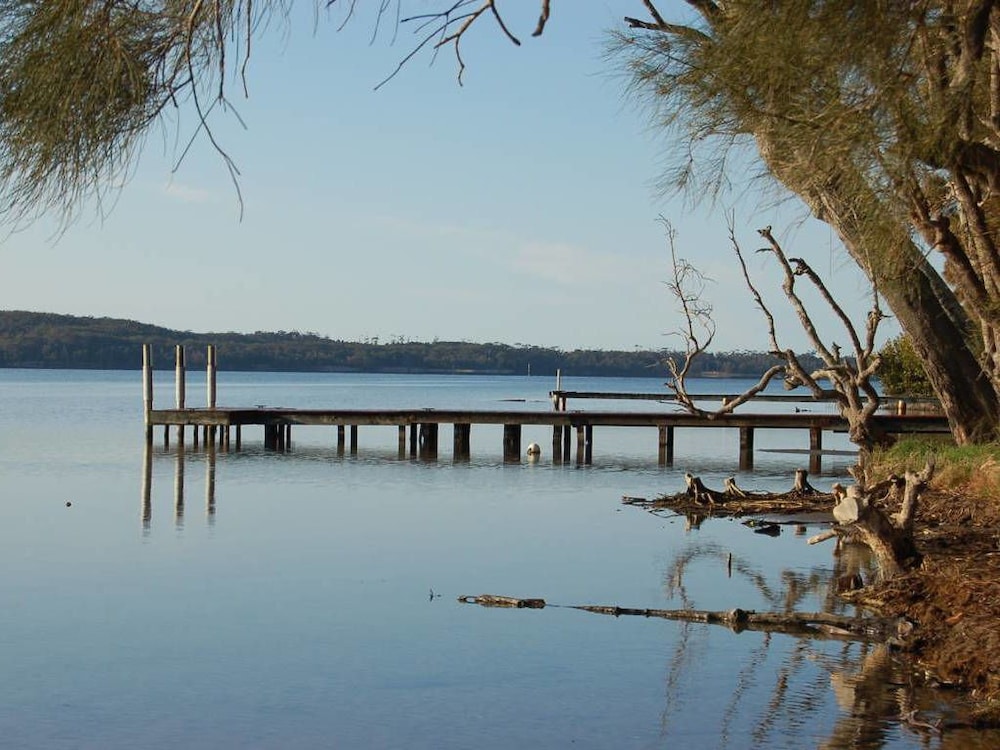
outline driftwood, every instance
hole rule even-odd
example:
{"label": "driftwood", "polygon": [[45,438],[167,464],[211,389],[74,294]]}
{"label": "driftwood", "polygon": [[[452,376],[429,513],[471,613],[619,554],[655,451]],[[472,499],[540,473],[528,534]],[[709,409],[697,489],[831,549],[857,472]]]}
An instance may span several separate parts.
{"label": "driftwood", "polygon": [[[525,608],[544,608],[546,604],[545,600],[540,598],[525,599],[521,598],[497,595],[485,594],[479,595],[463,595],[458,597],[459,603],[470,603],[488,607]],[[529,602],[533,603],[530,607],[527,603]]]}
{"label": "driftwood", "polygon": [[808,482],[808,472],[800,468],[795,471],[793,487],[792,492],[801,495],[809,495],[818,494],[818,491]]}
{"label": "driftwood", "polygon": [[806,512],[827,511],[832,507],[834,495],[816,490],[808,481],[808,473],[802,469],[795,471],[794,485],[788,492],[764,492],[747,490],[738,486],[734,477],[727,478],[721,491],[707,487],[700,478],[690,473],[685,474],[686,491],[670,495],[661,495],[652,500],[639,497],[623,496],[622,503],[649,509],[667,509],[686,514],[725,516],[740,516],[748,514],[771,513],[789,514]]}
{"label": "driftwood", "polygon": [[[902,479],[894,476],[866,491],[862,482],[845,489],[838,486],[834,489],[837,502],[832,511],[837,525],[832,529],[809,540],[811,544],[833,537],[846,538],[862,543],[871,549],[881,577],[888,579],[920,564],[921,556],[914,543],[913,526],[920,496],[933,472],[933,464],[929,462],[921,472],[907,472]],[[888,513],[879,506],[898,498],[901,490],[902,494],[899,510],[893,514]]]}
{"label": "driftwood", "polygon": [[656,609],[623,607],[611,605],[552,605],[539,598],[524,599],[513,597],[490,595],[460,596],[458,602],[473,603],[488,607],[529,608],[561,607],[606,615],[651,617],[671,620],[726,625],[736,632],[753,631],[779,632],[817,637],[839,638],[881,642],[897,636],[899,628],[895,620],[871,617],[851,617],[819,612],[810,613],[788,612],[759,612],[737,608],[724,611],[716,611],[685,609]]}

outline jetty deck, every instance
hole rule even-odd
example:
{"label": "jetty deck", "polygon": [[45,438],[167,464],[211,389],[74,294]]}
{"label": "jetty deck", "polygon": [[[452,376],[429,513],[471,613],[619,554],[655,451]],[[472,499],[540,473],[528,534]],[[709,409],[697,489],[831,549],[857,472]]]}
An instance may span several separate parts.
{"label": "jetty deck", "polygon": [[[452,451],[455,458],[469,457],[472,425],[502,425],[504,461],[518,462],[522,457],[522,426],[547,426],[552,428],[551,458],[555,463],[572,461],[574,444],[577,464],[593,463],[594,427],[657,428],[657,455],[661,464],[673,464],[676,428],[712,429],[729,428],[739,430],[739,464],[741,469],[752,469],[755,431],[762,429],[800,430],[808,434],[809,471],[820,471],[823,432],[846,432],[848,424],[839,414],[804,411],[793,413],[735,413],[709,417],[690,414],[670,405],[670,394],[639,394],[551,391],[554,410],[495,409],[488,410],[414,409],[310,409],[275,407],[223,407],[216,405],[214,347],[209,347],[207,407],[185,407],[184,349],[178,346],[175,372],[176,400],[175,408],[159,409],[152,407],[152,371],[149,347],[144,347],[144,394],[146,441],[152,444],[155,427],[162,427],[164,443],[169,446],[170,429],[174,427],[179,441],[185,441],[185,428],[192,427],[192,441],[238,450],[242,447],[244,426],[261,426],[266,449],[285,450],[291,446],[293,426],[336,427],[338,451],[345,451],[349,439],[350,451],[356,453],[360,426],[396,426],[400,454],[434,458],[438,455],[440,425],[452,425]],[[873,418],[879,428],[890,434],[941,433],[949,431],[945,417],[935,414],[908,414],[897,406],[896,413],[880,413]],[[663,409],[626,410],[567,410],[568,398],[665,401]],[[769,395],[757,400],[814,402],[809,398]],[[711,400],[726,398],[722,394],[702,394],[699,398]]]}

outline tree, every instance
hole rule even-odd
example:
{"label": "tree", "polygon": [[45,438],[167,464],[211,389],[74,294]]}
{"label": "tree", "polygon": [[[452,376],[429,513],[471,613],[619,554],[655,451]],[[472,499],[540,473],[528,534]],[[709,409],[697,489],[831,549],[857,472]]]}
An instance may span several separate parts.
{"label": "tree", "polygon": [[[648,19],[626,18],[629,31],[619,33],[617,48],[631,70],[634,90],[649,100],[683,144],[676,184],[687,184],[696,174],[703,145],[752,144],[769,173],[837,232],[848,253],[875,282],[918,353],[960,443],[995,437],[1000,413],[1000,254],[996,245],[1000,233],[1000,83],[1000,8],[993,2],[870,3],[851,0],[799,0],[765,4],[743,0],[687,0],[698,17],[690,24],[671,24],[647,1]],[[932,250],[944,258],[942,273],[927,258]]]}
{"label": "tree", "polygon": [[[772,254],[783,272],[782,291],[797,321],[812,345],[820,362],[815,368],[807,368],[798,354],[780,345],[774,315],[751,278],[743,251],[736,239],[733,218],[729,218],[730,242],[739,263],[748,290],[766,323],[770,355],[779,362],[769,367],[755,384],[711,413],[699,407],[686,390],[686,379],[695,361],[704,354],[715,333],[712,309],[703,296],[706,278],[687,261],[677,256],[672,226],[664,220],[674,276],[666,285],[677,302],[683,325],[678,333],[685,343],[683,362],[669,356],[666,362],[672,378],[667,384],[686,411],[710,417],[730,413],[762,392],[773,379],[781,377],[787,389],[803,387],[817,400],[832,400],[848,423],[849,438],[860,448],[862,465],[875,446],[887,442],[887,436],[876,428],[873,418],[881,402],[873,381],[882,361],[875,349],[877,329],[884,317],[877,292],[873,290],[873,304],[867,316],[864,334],[860,333],[819,276],[802,258],[788,257],[769,226],[757,231],[768,245],[757,252]],[[798,278],[816,291],[829,312],[834,316],[851,345],[850,353],[845,357],[836,343],[826,343],[819,334],[812,315],[796,287]]]}
{"label": "tree", "polygon": [[879,350],[881,361],[878,375],[886,394],[893,395],[928,396],[933,395],[920,361],[907,337],[900,335],[889,341]]}

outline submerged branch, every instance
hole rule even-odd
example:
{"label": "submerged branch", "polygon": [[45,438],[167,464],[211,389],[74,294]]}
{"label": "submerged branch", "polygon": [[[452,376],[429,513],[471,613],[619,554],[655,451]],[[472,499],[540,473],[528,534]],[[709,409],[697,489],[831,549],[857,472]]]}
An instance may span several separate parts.
{"label": "submerged branch", "polygon": [[726,625],[736,632],[747,630],[786,633],[821,638],[836,638],[872,641],[883,641],[896,635],[896,621],[883,618],[848,616],[819,612],[806,613],[794,612],[758,612],[739,608],[723,611],[685,609],[655,609],[622,607],[615,605],[552,605],[539,598],[521,598],[486,594],[475,596],[460,596],[457,601],[490,607],[542,609],[547,606],[574,609],[602,615],[650,617],[681,621]]}

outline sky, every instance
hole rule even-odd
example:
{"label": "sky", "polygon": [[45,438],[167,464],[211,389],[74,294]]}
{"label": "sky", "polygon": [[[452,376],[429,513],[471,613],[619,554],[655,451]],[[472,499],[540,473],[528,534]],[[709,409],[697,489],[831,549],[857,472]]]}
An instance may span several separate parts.
{"label": "sky", "polygon": [[[43,218],[1,240],[0,308],[131,319],[194,332],[302,331],[345,340],[447,340],[622,350],[678,348],[682,319],[666,286],[672,270],[661,216],[674,227],[676,251],[712,280],[704,289],[717,326],[713,351],[769,349],[763,319],[744,286],[728,239],[727,212],[734,211],[737,238],[746,250],[761,245],[755,229],[770,224],[790,254],[804,257],[825,277],[856,320],[871,306],[868,287],[826,226],[807,219],[800,204],[759,200],[745,178],[758,167],[749,159],[732,179],[744,189],[700,204],[658,190],[669,143],[644,108],[625,94],[622,73],[605,55],[609,29],[620,26],[623,15],[642,15],[640,0],[555,4],[544,36],[531,38],[538,6],[523,0],[507,3],[508,21],[523,45],[511,45],[485,17],[463,42],[464,78],[459,86],[452,53],[420,54],[386,85],[375,88],[414,46],[410,28],[385,26],[373,41],[372,1],[341,29],[342,7],[315,15],[312,4],[298,0],[287,25],[277,22],[255,39],[248,67],[248,98],[237,80],[227,81],[232,110],[213,112],[213,133],[240,170],[238,194],[222,159],[203,136],[180,158],[195,127],[192,111],[183,109],[150,133],[137,165],[111,204],[87,206],[62,233],[55,218]],[[755,255],[750,268],[776,316],[782,346],[811,348],[778,295],[774,265]],[[686,18],[682,2],[659,4],[671,19]],[[815,308],[821,327],[829,325],[826,310]],[[843,332],[823,327],[843,344]]]}

